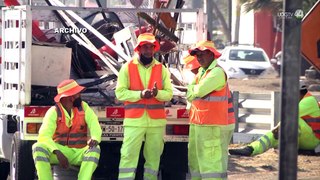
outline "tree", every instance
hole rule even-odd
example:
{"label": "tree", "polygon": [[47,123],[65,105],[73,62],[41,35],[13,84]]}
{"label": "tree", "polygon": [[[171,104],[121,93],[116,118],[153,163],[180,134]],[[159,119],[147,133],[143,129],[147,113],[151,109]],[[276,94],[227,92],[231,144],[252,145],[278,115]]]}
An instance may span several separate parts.
{"label": "tree", "polygon": [[[268,9],[275,14],[279,12],[283,11],[283,1],[275,0],[240,0],[241,2],[241,4],[245,4],[245,11],[248,12],[252,10],[255,10]],[[318,0],[303,0],[302,4],[303,8],[304,9],[302,9],[304,13],[307,13],[317,1]]]}
{"label": "tree", "polygon": [[[231,28],[230,24],[227,23],[228,15],[228,1],[207,0],[193,0],[192,3],[192,8],[203,8],[204,6],[204,1],[206,1],[207,5],[208,6],[212,7],[211,10],[211,12],[206,12],[211,14],[213,18],[213,19],[217,19],[220,25],[221,25],[221,29],[226,37],[226,38],[227,41],[231,41],[231,35],[230,37]],[[207,25],[211,27],[213,26],[212,22],[213,23],[217,21],[212,21],[207,23],[212,23]],[[213,29],[220,29],[220,27],[213,27]],[[212,33],[211,31],[210,34]]]}

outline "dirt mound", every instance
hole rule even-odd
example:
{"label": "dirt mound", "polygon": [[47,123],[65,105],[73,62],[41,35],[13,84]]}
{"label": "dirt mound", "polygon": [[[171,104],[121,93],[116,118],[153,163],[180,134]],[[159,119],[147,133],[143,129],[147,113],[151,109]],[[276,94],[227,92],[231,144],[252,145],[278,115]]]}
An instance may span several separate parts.
{"label": "dirt mound", "polygon": [[[271,149],[266,152],[262,154],[252,157],[247,157],[230,155],[229,158],[228,179],[233,180],[241,180],[241,179],[245,180],[252,179],[257,180],[261,179],[266,180],[264,179],[271,180],[278,179],[279,163],[279,153],[277,149]],[[320,179],[320,169],[318,165],[320,162],[320,156],[316,156],[304,155],[299,154],[298,159],[298,164],[297,168],[298,170],[297,175],[298,179]],[[230,145],[232,147],[239,145]]]}
{"label": "dirt mound", "polygon": [[[266,152],[262,154],[253,157],[249,157],[235,156],[231,155],[229,156],[228,179],[233,180],[246,180],[250,179],[257,180],[271,180],[278,179],[279,163],[279,155],[278,150],[271,149]],[[277,77],[269,78],[235,79],[229,79],[229,84],[231,91],[238,91],[242,93],[268,93],[272,91],[281,91],[280,87],[281,79]],[[314,156],[299,154],[298,159],[298,170],[297,175],[298,179],[304,179],[313,180],[320,179],[320,169],[318,164],[320,164],[320,156]],[[238,144],[231,144],[229,148],[232,148],[243,146]],[[320,84],[319,82],[313,82],[309,81],[307,85],[316,84]],[[316,94],[320,92],[312,92],[312,94]]]}
{"label": "dirt mound", "polygon": [[263,78],[265,79],[259,78],[251,78],[253,79],[248,78],[244,79],[230,79],[228,80],[231,91],[237,91],[245,93],[264,93],[272,91],[280,91],[280,78],[275,77],[273,78]]}

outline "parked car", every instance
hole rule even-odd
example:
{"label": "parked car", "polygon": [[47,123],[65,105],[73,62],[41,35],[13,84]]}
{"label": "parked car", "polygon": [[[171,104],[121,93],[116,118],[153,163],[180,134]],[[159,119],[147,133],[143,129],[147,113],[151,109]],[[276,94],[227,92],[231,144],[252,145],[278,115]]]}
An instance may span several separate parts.
{"label": "parked car", "polygon": [[281,74],[281,67],[282,51],[279,51],[275,56],[275,57],[270,59],[270,61],[276,71],[277,71],[279,77]]}
{"label": "parked car", "polygon": [[218,64],[225,70],[229,78],[238,78],[257,77],[265,75],[270,73],[275,71],[274,70],[267,55],[263,49],[257,47],[247,46],[229,46],[224,49],[221,56],[218,60]]}

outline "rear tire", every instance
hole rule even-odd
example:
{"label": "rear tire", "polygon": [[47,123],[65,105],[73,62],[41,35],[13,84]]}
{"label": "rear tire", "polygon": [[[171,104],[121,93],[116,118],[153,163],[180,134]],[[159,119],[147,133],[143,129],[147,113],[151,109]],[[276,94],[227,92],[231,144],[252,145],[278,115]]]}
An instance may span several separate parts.
{"label": "rear tire", "polygon": [[3,161],[2,163],[0,159],[0,179],[2,180],[6,180],[9,174],[10,170],[10,163],[8,162]]}
{"label": "rear tire", "polygon": [[28,180],[34,180],[35,176],[35,167],[32,156],[32,146],[33,142],[20,140],[20,133],[16,132],[13,137],[12,143],[11,146],[12,149],[11,154],[10,171],[10,175],[12,180],[19,180],[23,179]]}

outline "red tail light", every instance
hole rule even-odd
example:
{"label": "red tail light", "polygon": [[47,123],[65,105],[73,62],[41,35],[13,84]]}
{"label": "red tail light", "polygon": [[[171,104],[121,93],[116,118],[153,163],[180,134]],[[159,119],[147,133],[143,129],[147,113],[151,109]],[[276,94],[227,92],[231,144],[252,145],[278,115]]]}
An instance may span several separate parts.
{"label": "red tail light", "polygon": [[37,134],[38,133],[41,126],[41,123],[27,123],[27,133],[33,134]]}
{"label": "red tail light", "polygon": [[188,135],[189,133],[189,125],[167,125],[166,132],[167,135]]}

